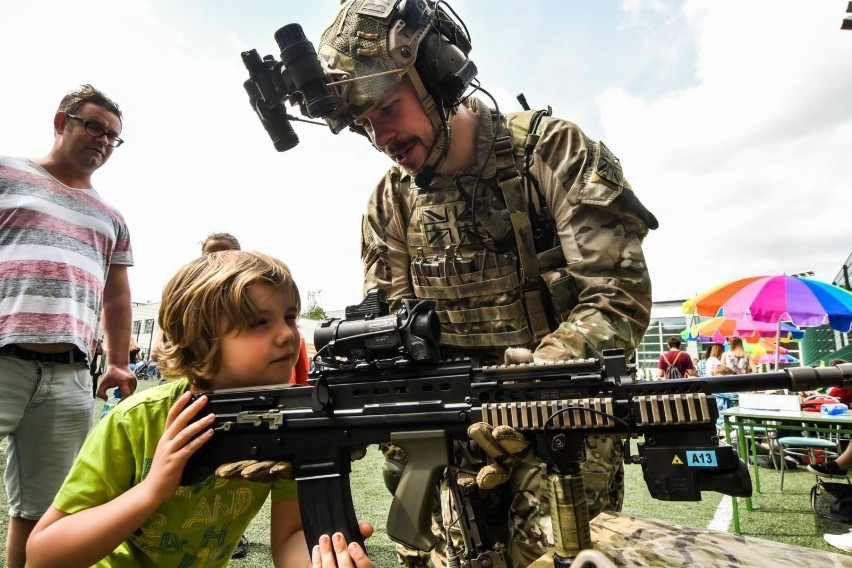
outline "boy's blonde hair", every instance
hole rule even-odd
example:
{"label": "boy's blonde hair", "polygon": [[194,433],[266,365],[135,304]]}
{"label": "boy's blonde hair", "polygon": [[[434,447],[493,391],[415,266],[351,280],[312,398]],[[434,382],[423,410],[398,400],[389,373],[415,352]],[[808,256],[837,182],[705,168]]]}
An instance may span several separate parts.
{"label": "boy's blonde hair", "polygon": [[257,309],[248,298],[248,288],[255,283],[265,283],[292,295],[298,313],[301,309],[299,291],[286,265],[279,260],[261,253],[242,251],[223,251],[213,255],[203,256],[183,266],[165,287],[159,313],[159,325],[166,339],[159,363],[163,374],[168,377],[187,377],[194,386],[204,389],[213,388],[209,381],[218,372],[220,363],[218,338],[229,331],[246,329],[257,317]]}

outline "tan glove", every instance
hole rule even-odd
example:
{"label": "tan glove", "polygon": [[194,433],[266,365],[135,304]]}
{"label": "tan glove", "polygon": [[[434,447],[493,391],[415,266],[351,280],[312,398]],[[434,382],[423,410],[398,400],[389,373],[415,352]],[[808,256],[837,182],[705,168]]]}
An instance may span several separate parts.
{"label": "tan glove", "polygon": [[[527,464],[534,464],[537,460],[534,450],[527,439],[519,432],[508,426],[499,426],[495,428],[481,421],[470,426],[468,430],[468,436],[482,448],[492,461],[477,473],[476,482],[479,487],[485,489],[490,489],[508,481],[513,467],[520,462]],[[519,364],[525,364],[551,360],[539,357],[527,348],[507,348],[504,353],[504,364],[508,365]]]}
{"label": "tan glove", "polygon": [[529,349],[517,347],[510,347],[505,350],[504,355],[504,364],[507,365],[517,364],[534,363],[534,355]]}
{"label": "tan glove", "polygon": [[259,482],[267,482],[279,479],[293,479],[293,468],[291,462],[269,460],[265,461],[247,460],[236,462],[221,465],[217,468],[215,473],[217,477],[229,479],[243,478],[250,481]]}
{"label": "tan glove", "polygon": [[[490,489],[508,481],[513,467],[520,462],[533,465],[537,460],[534,450],[527,439],[520,433],[510,426],[499,426],[495,428],[484,422],[471,424],[468,430],[468,436],[481,447],[492,462],[480,469],[476,477],[476,484],[483,489]],[[504,365],[527,364],[535,362],[534,353],[528,349],[517,347],[510,347],[504,351]]]}
{"label": "tan glove", "polygon": [[499,426],[495,428],[484,422],[478,422],[468,427],[468,436],[481,447],[484,451],[493,461],[484,467],[477,473],[476,480],[477,485],[483,489],[491,489],[508,481],[512,468],[520,462],[533,463],[536,459],[535,453],[528,440],[515,429],[508,426]]}
{"label": "tan glove", "polygon": [[[251,460],[244,460],[221,465],[217,468],[215,473],[217,477],[228,479],[242,478],[254,482],[268,482],[280,479],[293,479],[293,467],[291,462],[270,460],[263,461]],[[366,454],[366,446],[352,448],[350,457],[352,461],[362,459]]]}
{"label": "tan glove", "polygon": [[552,345],[546,347],[541,347],[534,352],[524,348],[507,348],[504,354],[504,361],[505,365],[531,363],[544,363],[570,360],[576,358],[563,349],[556,348]]}

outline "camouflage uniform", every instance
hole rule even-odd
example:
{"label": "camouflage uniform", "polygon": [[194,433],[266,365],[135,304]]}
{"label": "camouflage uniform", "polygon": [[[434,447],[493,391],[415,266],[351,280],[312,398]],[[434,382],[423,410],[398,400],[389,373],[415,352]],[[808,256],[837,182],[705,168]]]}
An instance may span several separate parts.
{"label": "camouflage uniform", "polygon": [[[648,325],[651,303],[651,285],[640,243],[649,230],[637,200],[618,199],[621,193],[632,194],[616,159],[603,144],[589,140],[575,124],[546,116],[542,121],[529,172],[535,178],[555,224],[564,261],[544,274],[551,282],[550,296],[561,298],[561,306],[545,310],[557,320],[550,322],[551,334],[537,334],[528,311],[516,239],[491,238],[489,215],[498,217],[507,208],[495,179],[500,172],[494,154],[490,152],[495,135],[493,112],[475,98],[465,102],[479,117],[476,164],[462,176],[436,176],[427,192],[417,187],[410,175],[393,166],[371,197],[362,232],[362,258],[365,268],[365,291],[379,286],[387,292],[393,309],[398,309],[401,298],[434,298],[442,327],[442,355],[466,355],[481,363],[501,362],[505,347],[518,346],[536,349],[536,358],[555,359],[599,357],[604,348],[622,348],[632,354]],[[516,466],[510,481],[515,497],[510,505],[512,538],[509,543],[515,566],[526,566],[553,544],[543,470],[537,465]],[[587,440],[587,459],[582,465],[590,511],[620,510],[623,499],[623,465],[620,440],[598,435]],[[519,113],[500,118],[501,132],[524,131],[532,113]],[[477,187],[477,215],[468,211],[474,180],[482,169],[482,180]],[[386,455],[399,459],[397,450],[389,449]]]}
{"label": "camouflage uniform", "polygon": [[[618,567],[673,567],[764,568],[768,566],[775,568],[800,568],[804,566],[837,567],[852,567],[852,557],[809,549],[762,539],[685,526],[654,519],[645,519],[627,515],[605,512],[591,522],[591,534],[595,549],[601,551]],[[554,562],[548,555],[531,564],[529,568],[552,568]]]}
{"label": "camouflage uniform", "polygon": [[[618,198],[622,192],[633,194],[620,169],[619,162],[603,144],[589,140],[575,124],[546,116],[540,128],[530,173],[538,182],[556,226],[565,263],[559,285],[574,299],[571,310],[562,314],[558,329],[541,340],[536,356],[555,355],[550,359],[600,357],[602,349],[622,348],[631,353],[640,342],[650,319],[651,283],[640,244],[649,230],[643,218]],[[523,313],[513,318],[508,308],[500,311],[501,320],[484,319],[493,314],[480,307],[484,301],[491,307],[513,306],[520,294],[505,283],[517,277],[517,248],[489,255],[475,234],[471,216],[451,176],[437,176],[426,193],[415,186],[411,177],[393,166],[372,195],[362,229],[362,258],[365,269],[365,291],[378,286],[386,291],[395,310],[401,299],[435,294],[439,296],[437,310],[442,320],[442,345],[455,345],[465,354],[485,351],[493,361],[502,362],[502,348],[512,346],[537,347]],[[468,104],[479,114],[478,161],[459,181],[472,191],[472,181],[485,161],[484,179],[494,178],[496,171],[495,158],[488,153],[493,139],[492,112],[476,99],[469,99]],[[456,273],[436,274],[434,259],[452,252],[462,260],[445,264],[448,271],[456,268]],[[500,201],[492,187],[478,186],[478,200]],[[503,128],[517,128],[516,122],[528,113],[519,113],[503,118]],[[476,286],[486,280],[489,286]]]}

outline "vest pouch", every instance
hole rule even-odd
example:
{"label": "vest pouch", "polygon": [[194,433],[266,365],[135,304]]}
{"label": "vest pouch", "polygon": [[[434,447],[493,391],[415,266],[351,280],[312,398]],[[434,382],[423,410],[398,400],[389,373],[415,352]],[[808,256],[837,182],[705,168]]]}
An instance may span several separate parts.
{"label": "vest pouch", "polygon": [[549,322],[552,329],[556,329],[562,321],[566,320],[571,311],[578,303],[578,293],[574,279],[568,271],[567,266],[546,271],[541,274],[543,293],[547,308]]}
{"label": "vest pouch", "polygon": [[511,253],[498,253],[478,251],[463,257],[451,248],[440,255],[414,257],[411,266],[411,281],[416,298],[435,300],[437,305],[435,312],[441,324],[441,346],[467,348],[500,348],[531,345],[533,337],[528,325],[521,294],[520,282],[516,271],[517,257]]}

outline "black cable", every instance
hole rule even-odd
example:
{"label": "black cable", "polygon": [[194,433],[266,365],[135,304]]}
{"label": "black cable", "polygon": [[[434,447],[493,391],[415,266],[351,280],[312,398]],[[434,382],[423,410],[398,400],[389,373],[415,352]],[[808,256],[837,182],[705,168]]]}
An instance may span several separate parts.
{"label": "black cable", "polygon": [[571,406],[567,406],[556,411],[548,417],[543,426],[544,431],[547,432],[555,417],[565,412],[578,411],[593,413],[609,418],[619,423],[624,426],[625,436],[628,441],[623,444],[623,457],[630,458],[630,440],[632,436],[630,424],[624,420],[611,414],[590,408]]}

